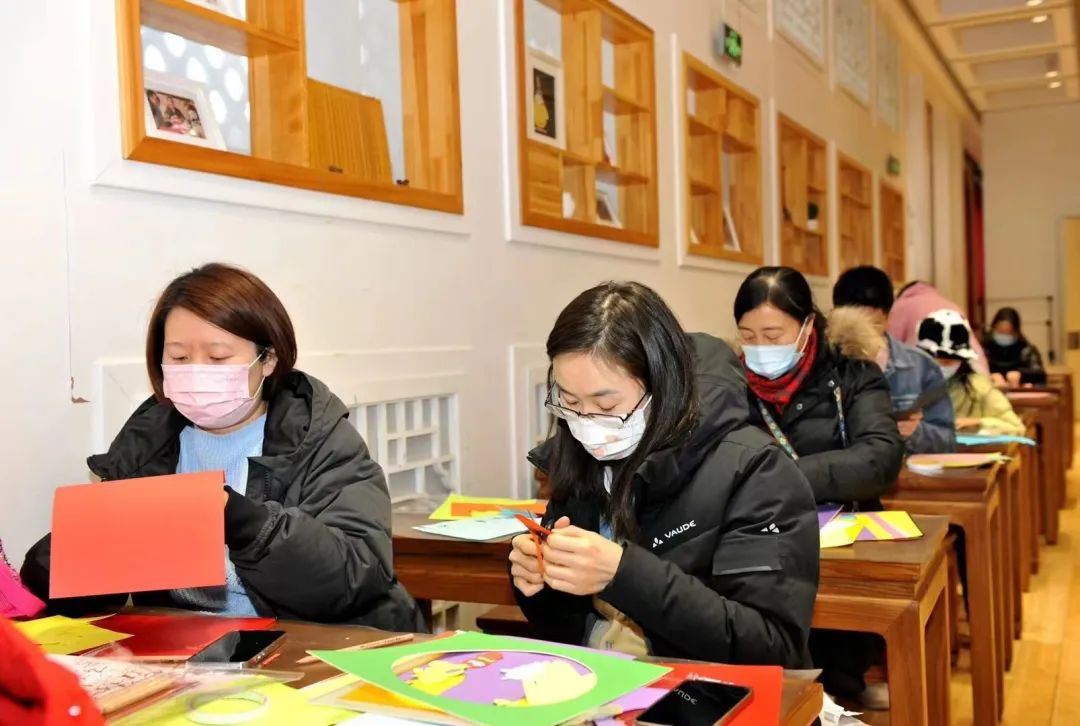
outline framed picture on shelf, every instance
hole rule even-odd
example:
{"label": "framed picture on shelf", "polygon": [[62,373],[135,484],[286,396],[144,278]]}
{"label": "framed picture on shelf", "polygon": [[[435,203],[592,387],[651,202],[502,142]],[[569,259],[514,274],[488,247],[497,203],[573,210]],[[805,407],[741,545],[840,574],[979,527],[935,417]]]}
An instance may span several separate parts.
{"label": "framed picture on shelf", "polygon": [[527,119],[527,134],[529,138],[565,150],[565,121],[564,117],[565,105],[563,75],[563,71],[560,61],[534,49],[530,49],[527,54],[526,71],[526,79],[528,94],[526,99]]}
{"label": "framed picture on shelf", "polygon": [[598,189],[596,192],[596,214],[597,222],[601,224],[617,228],[622,228],[622,224],[614,210],[613,206],[607,192]]}
{"label": "framed picture on shelf", "polygon": [[240,4],[240,0],[186,0],[190,3],[202,6],[220,13],[234,17],[242,17],[239,8]]}
{"label": "framed picture on shelf", "polygon": [[146,132],[148,136],[215,149],[226,150],[225,143],[210,106],[205,85],[180,76],[152,71],[147,68],[144,72],[144,113]]}

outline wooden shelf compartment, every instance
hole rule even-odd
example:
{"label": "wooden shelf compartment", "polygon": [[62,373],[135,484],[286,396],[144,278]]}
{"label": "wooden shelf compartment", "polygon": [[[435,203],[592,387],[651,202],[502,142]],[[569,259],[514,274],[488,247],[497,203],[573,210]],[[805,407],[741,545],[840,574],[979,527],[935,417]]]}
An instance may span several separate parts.
{"label": "wooden shelf compartment", "polygon": [[[684,52],[684,87],[686,207],[690,212],[687,228],[687,252],[720,259],[761,265],[763,259],[761,212],[760,159],[757,147],[758,130],[758,109],[757,100],[733,84],[704,62]],[[704,203],[716,208],[706,215],[696,212]],[[702,228],[707,221],[708,229],[703,237]],[[695,233],[700,242],[693,242]]]}
{"label": "wooden shelf compartment", "polygon": [[[528,139],[525,83],[519,83],[519,117],[521,145],[521,199],[523,224],[571,233],[652,246],[659,244],[659,205],[656,166],[655,50],[652,31],[608,0],[537,0],[560,16],[564,96],[565,150],[548,151],[560,159],[559,197],[566,191],[574,200],[574,218],[563,219],[561,207],[549,201],[555,197],[554,182],[544,166],[551,158],[533,150],[537,143]],[[615,185],[620,226],[601,224],[596,215],[596,183]],[[520,77],[524,78],[527,48],[524,3],[536,0],[516,0],[516,37]],[[614,79],[602,80],[602,52],[605,41],[614,45]],[[604,112],[615,114],[615,134],[604,143]],[[611,150],[610,160],[604,150]]]}
{"label": "wooden shelf compartment", "polygon": [[[458,107],[455,0],[410,0],[398,6],[403,81],[405,184],[395,183],[390,165],[386,128],[380,100],[316,81],[307,76],[302,0],[246,0],[246,21],[184,0],[117,0],[117,28],[121,99],[122,152],[127,159],[348,196],[460,214],[463,210]],[[251,155],[192,145],[148,135],[144,119],[145,99],[141,27],[149,27],[249,58]]]}
{"label": "wooden shelf compartment", "polygon": [[837,178],[840,192],[839,205],[840,238],[839,251],[840,270],[847,270],[857,266],[874,264],[874,242],[871,195],[872,191],[872,174],[868,169],[842,154],[838,154]]}
{"label": "wooden shelf compartment", "polygon": [[139,0],[141,24],[165,32],[169,32],[195,42],[215,46],[227,52],[247,57],[255,57],[299,50],[301,44],[299,38],[291,37],[264,29],[254,23],[242,20],[185,0]]}
{"label": "wooden shelf compartment", "polygon": [[[781,221],[781,263],[796,268],[807,274],[829,276],[828,231],[827,147],[824,141],[787,117],[779,115],[780,156],[778,162],[781,181],[779,213]],[[817,229],[810,229],[810,204],[817,208]]]}
{"label": "wooden shelf compartment", "polygon": [[905,211],[903,194],[882,180],[879,190],[879,212],[881,247],[883,268],[893,281],[897,283],[906,279],[906,249],[905,226]]}

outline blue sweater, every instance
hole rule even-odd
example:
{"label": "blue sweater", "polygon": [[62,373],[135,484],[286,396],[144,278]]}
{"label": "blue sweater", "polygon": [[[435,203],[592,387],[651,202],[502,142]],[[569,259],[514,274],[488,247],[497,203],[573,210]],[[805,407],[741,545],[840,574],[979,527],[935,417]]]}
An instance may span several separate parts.
{"label": "blue sweater", "polygon": [[[224,471],[227,485],[243,496],[246,492],[248,473],[248,458],[262,454],[266,418],[265,414],[240,429],[224,435],[213,434],[191,426],[186,427],[180,434],[180,453],[177,473],[182,474],[209,471]],[[231,561],[226,546],[225,555],[227,582],[225,588],[204,588],[174,591],[173,596],[183,604],[229,616],[256,616],[257,614]]]}

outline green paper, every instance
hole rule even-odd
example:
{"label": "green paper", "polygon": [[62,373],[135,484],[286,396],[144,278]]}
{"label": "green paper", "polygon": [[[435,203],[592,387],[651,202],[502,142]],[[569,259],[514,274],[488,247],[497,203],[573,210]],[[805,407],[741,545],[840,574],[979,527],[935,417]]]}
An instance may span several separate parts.
{"label": "green paper", "polygon": [[[457,717],[486,726],[517,726],[525,722],[539,726],[562,723],[626,695],[659,679],[671,669],[665,667],[619,658],[585,649],[564,647],[556,644],[466,632],[448,638],[366,651],[312,651],[313,655],[340,670],[399,695],[423,703]],[[596,675],[597,685],[585,695],[561,703],[541,706],[513,707],[479,704],[428,694],[405,683],[392,671],[393,664],[403,657],[440,653],[482,652],[507,651],[543,654],[573,660],[588,668]]]}

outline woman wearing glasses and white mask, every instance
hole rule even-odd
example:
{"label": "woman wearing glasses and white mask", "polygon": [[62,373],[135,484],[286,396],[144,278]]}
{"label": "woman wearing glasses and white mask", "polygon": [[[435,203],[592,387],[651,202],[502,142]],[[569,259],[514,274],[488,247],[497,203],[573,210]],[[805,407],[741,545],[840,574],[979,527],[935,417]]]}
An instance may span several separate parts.
{"label": "woman wearing glasses and white mask", "polygon": [[748,425],[743,376],[737,359],[726,343],[705,335],[687,335],[662,299],[641,284],[612,282],[583,292],[562,311],[546,343],[550,361],[548,410],[558,418],[553,436],[528,458],[550,477],[554,492],[543,523],[553,530],[538,549],[530,534],[514,538],[510,572],[521,609],[544,638],[632,653],[749,664],[808,665],[806,644],[818,577],[817,527],[811,492],[796,466],[764,434]]}
{"label": "woman wearing glasses and white mask", "polygon": [[[893,486],[901,466],[905,448],[895,421],[888,384],[875,360],[884,342],[865,315],[848,309],[834,312],[827,323],[814,303],[809,285],[802,274],[789,267],[762,267],[751,274],[740,287],[733,306],[742,346],[752,424],[771,434],[808,479],[817,503],[839,503],[849,509],[880,510],[880,497]],[[809,642],[816,666],[824,669],[822,680],[828,693],[860,700],[865,708],[887,707],[887,690],[877,687],[867,690],[863,674],[882,652],[881,638],[867,634],[815,630]]]}
{"label": "woman wearing glasses and white mask", "polygon": [[[107,453],[89,458],[89,468],[104,481],[203,471],[225,471],[226,486],[222,494],[225,529],[226,586],[133,594],[136,605],[179,607],[233,616],[265,616],[318,621],[353,622],[390,630],[414,630],[422,626],[415,603],[394,577],[391,550],[389,495],[381,467],[371,459],[342,402],[322,382],[293,368],[298,351],[292,324],[282,302],[263,281],[247,271],[221,264],[209,264],[177,277],[165,288],[151,316],[146,340],[146,365],[154,396],[140,405],[117,435]],[[38,597],[47,598],[51,542],[48,536],[32,548],[21,573]],[[86,612],[124,604],[127,593],[113,597],[55,600],[48,603],[55,612]]]}

